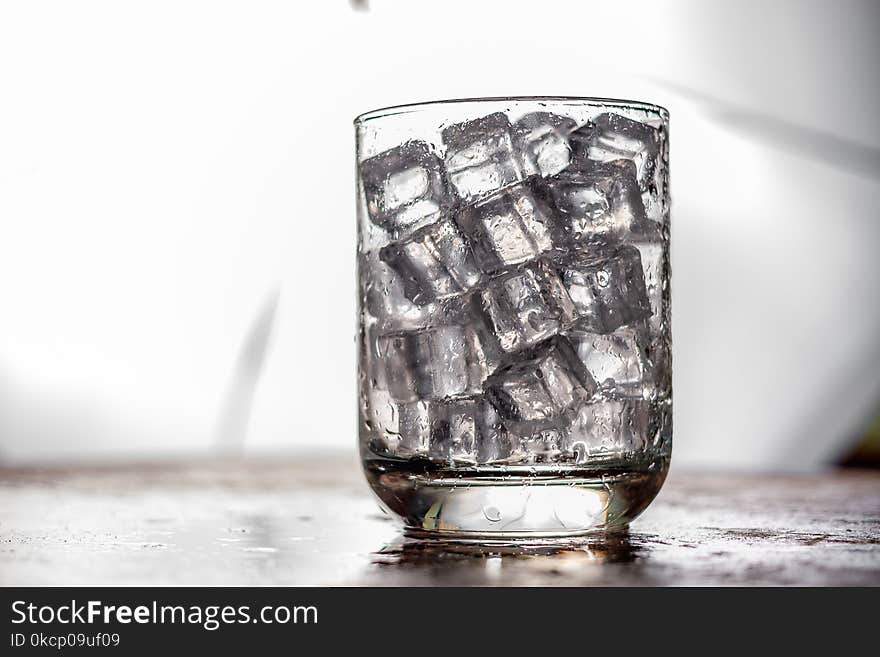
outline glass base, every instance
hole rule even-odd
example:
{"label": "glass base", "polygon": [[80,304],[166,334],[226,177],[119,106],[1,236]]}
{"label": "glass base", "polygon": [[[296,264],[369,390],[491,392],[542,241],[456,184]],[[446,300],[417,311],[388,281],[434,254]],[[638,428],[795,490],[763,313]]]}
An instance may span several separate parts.
{"label": "glass base", "polygon": [[573,537],[624,527],[644,510],[657,494],[666,476],[668,461],[660,460],[640,466],[607,466],[602,468],[568,465],[501,466],[491,468],[457,467],[453,469],[404,461],[370,459],[365,462],[366,476],[372,489],[389,511],[403,519],[407,534],[414,537],[474,541]]}

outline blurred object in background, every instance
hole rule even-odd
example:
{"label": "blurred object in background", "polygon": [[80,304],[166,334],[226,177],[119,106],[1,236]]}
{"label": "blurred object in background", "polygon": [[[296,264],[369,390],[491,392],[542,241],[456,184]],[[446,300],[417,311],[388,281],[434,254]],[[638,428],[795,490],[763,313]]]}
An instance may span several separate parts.
{"label": "blurred object in background", "polygon": [[242,345],[231,378],[228,390],[221,409],[216,427],[216,448],[231,454],[240,453],[246,441],[255,393],[258,387],[271,341],[280,295],[280,288],[276,288],[271,291],[254,319]]}
{"label": "blurred object in background", "polygon": [[[671,110],[675,428],[673,467],[804,469],[843,460],[871,422],[880,401],[880,87],[880,3],[855,0],[572,2],[517,2],[449,0],[443,3],[359,2],[251,4],[161,0],[144,7],[111,1],[4,3],[0,9],[0,208],[4,231],[0,246],[0,457],[7,462],[113,459],[213,453],[219,444],[245,443],[245,452],[355,448],[353,116],[376,107],[443,98],[537,94],[639,98]],[[588,25],[588,32],[531,28],[539,13],[549,24]],[[266,323],[265,297],[278,284],[285,290]],[[255,345],[261,368],[242,364],[242,343]]]}
{"label": "blurred object in background", "polygon": [[842,464],[846,466],[857,467],[867,467],[880,468],[880,413],[878,413],[873,422],[868,428],[861,440],[849,454],[844,459]]}

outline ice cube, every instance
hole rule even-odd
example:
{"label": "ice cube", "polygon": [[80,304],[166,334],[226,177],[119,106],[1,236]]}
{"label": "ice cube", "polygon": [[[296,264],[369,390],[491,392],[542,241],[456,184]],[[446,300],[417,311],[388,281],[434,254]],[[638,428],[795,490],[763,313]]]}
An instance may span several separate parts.
{"label": "ice cube", "polygon": [[403,285],[405,296],[415,303],[422,305],[436,300],[457,296],[474,287],[482,278],[469,245],[452,220],[445,219],[420,229],[404,240],[387,245],[380,250],[380,258],[400,275]]}
{"label": "ice cube", "polygon": [[477,313],[482,313],[488,330],[494,338],[493,342],[504,352],[512,352],[533,345],[554,335],[573,323],[575,318],[575,308],[556,271],[545,262],[540,261],[520,270],[516,269],[492,280],[474,299]]}
{"label": "ice cube", "polygon": [[481,396],[430,403],[432,413],[431,420],[432,430],[430,448],[430,457],[445,461],[460,461],[472,463],[477,461],[481,452],[485,454],[493,438],[502,431],[494,410]]}
{"label": "ice cube", "polygon": [[375,320],[376,326],[385,332],[396,330],[414,330],[443,322],[443,308],[439,302],[417,305],[405,296],[403,279],[386,264],[380,260],[378,251],[359,255],[358,265],[361,270],[358,278],[361,282],[361,297],[363,301],[363,308],[369,317]]}
{"label": "ice cube", "polygon": [[476,463],[477,437],[480,431],[481,418],[476,404],[472,400],[456,401],[432,402],[434,413],[431,419],[431,433],[429,453],[431,458],[443,461]]}
{"label": "ice cube", "polygon": [[546,112],[534,112],[525,115],[514,123],[513,132],[519,149],[525,175],[534,175],[549,176],[560,172],[570,164],[571,152],[567,136],[575,129],[577,124],[573,119]]}
{"label": "ice cube", "polygon": [[570,134],[569,138],[572,150],[572,158],[571,167],[587,170],[596,162],[607,162],[623,158],[632,161],[636,167],[639,187],[643,190],[648,188],[656,166],[660,142],[660,130],[649,125],[614,113],[603,113]]}
{"label": "ice cube", "polygon": [[450,203],[450,197],[441,161],[428,144],[421,141],[410,141],[361,162],[359,169],[364,191],[368,213],[372,221],[389,232],[393,238],[398,238],[419,227],[435,221],[444,211]]}
{"label": "ice cube", "polygon": [[564,421],[559,423],[566,425],[556,428],[540,430],[515,437],[516,443],[516,449],[511,460],[520,463],[529,463],[554,461],[563,457],[566,447],[568,417]]}
{"label": "ice cube", "polygon": [[362,378],[360,382],[360,412],[359,421],[361,434],[371,436],[369,447],[375,454],[392,453],[396,451],[398,438],[396,423],[394,419],[394,405],[388,392],[363,381],[366,374],[362,368],[359,374]]}
{"label": "ice cube", "polygon": [[388,405],[396,409],[394,428],[384,436],[385,451],[404,458],[419,456],[442,462],[477,463],[499,462],[509,458],[512,452],[511,443],[493,407],[480,395],[468,397],[396,404],[392,402]]}
{"label": "ice cube", "polygon": [[400,402],[394,399],[390,392],[377,385],[367,386],[365,397],[362,401],[364,405],[363,428],[370,436],[369,449],[376,454],[387,456],[409,458],[416,455],[427,456],[429,447],[428,402]]}
{"label": "ice cube", "polygon": [[507,428],[517,433],[559,429],[569,422],[578,404],[590,398],[597,387],[568,341],[559,335],[540,345],[517,362],[499,370],[487,380],[485,388],[487,398],[497,410]]}
{"label": "ice cube", "polygon": [[551,225],[554,229],[554,240],[560,247],[573,248],[582,248],[585,243],[605,243],[617,241],[635,235],[654,235],[657,230],[656,225],[648,220],[635,176],[635,168],[632,162],[624,159],[608,163],[596,163],[588,170],[567,170],[543,181],[541,189],[547,200],[557,211],[556,221]]}
{"label": "ice cube", "polygon": [[577,319],[574,328],[591,333],[607,334],[622,326],[648,318],[651,314],[639,252],[634,246],[622,246],[604,255],[582,254],[576,255],[560,266],[562,282],[575,308]]}
{"label": "ice cube", "polygon": [[646,375],[649,370],[645,348],[647,341],[647,333],[643,327],[622,326],[613,332],[606,334],[577,333],[568,336],[590,375],[602,389],[621,396],[642,397],[644,388],[647,384]]}
{"label": "ice cube", "polygon": [[422,401],[396,404],[391,403],[392,407],[396,408],[397,430],[397,455],[408,458],[415,456],[427,457],[430,449],[431,435],[431,404],[434,402]]}
{"label": "ice cube", "polygon": [[479,392],[488,370],[480,342],[473,328],[459,325],[433,327],[416,331],[398,332],[380,336],[377,342],[379,360],[384,364],[384,383],[394,400],[405,402],[439,399]]}
{"label": "ice cube", "polygon": [[632,399],[598,399],[580,406],[566,438],[566,451],[573,453],[579,463],[591,458],[621,457],[626,454],[644,449],[648,441],[652,439],[651,412],[650,403],[644,400]]}
{"label": "ice cube", "polygon": [[505,114],[499,112],[477,119],[449,126],[442,131],[442,139],[446,147],[445,163],[449,181],[461,198],[471,200],[523,179],[523,174],[514,149],[510,123]]}
{"label": "ice cube", "polygon": [[477,263],[484,272],[493,273],[536,258],[553,248],[550,229],[552,210],[535,194],[533,186],[536,180],[532,179],[500,191],[481,201],[460,210],[456,215],[455,220],[464,233],[469,237]]}
{"label": "ice cube", "polygon": [[668,303],[668,288],[669,272],[668,254],[665,242],[659,241],[650,241],[635,240],[631,244],[639,250],[651,312],[649,323],[653,331],[660,333],[664,328],[664,321],[668,326],[668,318],[666,314]]}
{"label": "ice cube", "polygon": [[662,396],[670,392],[671,380],[669,373],[671,365],[671,345],[669,340],[670,314],[669,267],[668,256],[668,243],[665,239],[645,241],[637,238],[632,241],[632,245],[639,250],[646,286],[646,291],[651,313],[647,321],[649,336],[645,341],[645,351],[650,369],[650,379],[654,382],[650,394]]}
{"label": "ice cube", "polygon": [[516,455],[519,443],[516,437],[506,430],[493,406],[485,401],[484,430],[479,437],[477,445],[477,463],[482,464],[487,464],[508,462]]}
{"label": "ice cube", "polygon": [[[428,428],[428,455],[434,460],[484,464],[504,461],[510,457],[514,448],[509,434],[504,428],[493,406],[481,395],[453,399],[425,402],[427,423],[423,422],[414,427],[416,435]],[[402,424],[402,431],[407,428]]]}

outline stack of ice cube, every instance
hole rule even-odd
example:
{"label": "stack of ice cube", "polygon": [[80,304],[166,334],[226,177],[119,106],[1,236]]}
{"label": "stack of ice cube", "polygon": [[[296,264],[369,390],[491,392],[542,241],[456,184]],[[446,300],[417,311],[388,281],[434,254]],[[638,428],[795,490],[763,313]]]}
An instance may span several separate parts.
{"label": "stack of ice cube", "polygon": [[536,111],[512,121],[503,112],[442,128],[440,145],[414,139],[360,162],[359,169],[368,219],[388,237],[381,247],[362,255],[361,288],[369,386],[376,389],[363,398],[380,409],[363,409],[377,437],[372,448],[391,458],[421,458],[450,463],[479,464],[576,461],[640,449],[649,438],[649,405],[658,394],[655,371],[664,360],[659,332],[665,329],[664,226],[646,212],[645,196],[652,193],[661,144],[656,127],[605,111],[579,127],[571,117]]}

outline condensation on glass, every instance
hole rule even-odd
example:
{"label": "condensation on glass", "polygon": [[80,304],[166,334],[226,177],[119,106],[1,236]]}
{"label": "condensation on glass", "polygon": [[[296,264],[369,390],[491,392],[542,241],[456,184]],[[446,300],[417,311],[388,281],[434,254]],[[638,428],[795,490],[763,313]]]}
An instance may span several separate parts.
{"label": "condensation on glass", "polygon": [[656,495],[668,470],[671,447],[671,370],[668,161],[668,114],[663,108],[640,102],[570,98],[508,98],[435,102],[372,111],[357,118],[359,442],[366,478],[383,505],[417,535],[468,539],[564,536],[623,526],[640,513]]}

